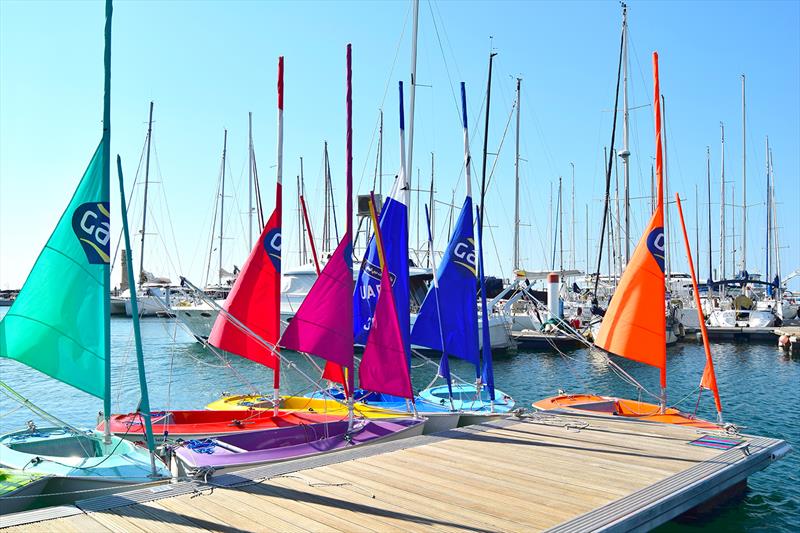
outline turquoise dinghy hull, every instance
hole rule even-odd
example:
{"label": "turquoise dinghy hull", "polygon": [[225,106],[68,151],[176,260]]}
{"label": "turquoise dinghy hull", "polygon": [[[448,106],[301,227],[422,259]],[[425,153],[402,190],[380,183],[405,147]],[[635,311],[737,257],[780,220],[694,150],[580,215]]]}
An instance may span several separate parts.
{"label": "turquoise dinghy hull", "polygon": [[[459,426],[461,413],[428,402],[417,396],[416,401],[416,414],[427,419],[424,429],[423,434],[433,434],[453,429]],[[414,415],[409,402],[404,398],[381,393],[372,392],[361,389],[355,389],[354,396],[356,401],[373,407],[406,413],[410,416]],[[325,391],[320,391],[313,393],[308,397],[316,399],[334,398],[341,401],[345,400],[345,394],[339,389],[329,389]]]}
{"label": "turquoise dinghy hull", "polygon": [[14,469],[0,468],[0,515],[20,512],[37,507],[38,497],[44,490],[50,478],[46,476],[32,474]]}
{"label": "turquoise dinghy hull", "polygon": [[50,477],[45,490],[40,497],[45,505],[58,505],[73,502],[77,500],[126,490],[136,485],[169,481],[171,474],[161,459],[155,458],[156,476],[151,476],[151,457],[146,449],[113,435],[110,444],[106,445],[102,434],[94,431],[78,434],[68,432],[61,428],[37,428],[32,431],[28,429],[0,435],[0,457],[4,466]]}
{"label": "turquoise dinghy hull", "polygon": [[[458,425],[460,427],[476,424],[499,418],[504,418],[510,415],[516,405],[513,398],[499,390],[495,390],[495,401],[491,402],[487,391],[483,390],[479,397],[474,384],[453,384],[452,388],[453,400],[453,406],[460,414]],[[421,391],[419,395],[422,400],[430,404],[444,406],[450,404],[449,393],[447,385],[439,385]]]}

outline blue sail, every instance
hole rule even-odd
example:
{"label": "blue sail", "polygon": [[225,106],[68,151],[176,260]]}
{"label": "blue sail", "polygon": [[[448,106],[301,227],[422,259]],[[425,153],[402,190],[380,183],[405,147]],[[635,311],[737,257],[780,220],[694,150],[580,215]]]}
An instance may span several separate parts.
{"label": "blue sail", "polygon": [[[395,300],[403,341],[407,355],[410,359],[409,255],[408,250],[408,215],[409,185],[405,171],[404,142],[403,87],[401,81],[399,85],[400,97],[401,163],[399,173],[389,194],[381,210],[379,226],[382,234],[391,283],[394,290]],[[374,235],[370,240],[355,283],[354,300],[354,341],[358,344],[366,345],[376,305],[382,272],[380,266]]]}
{"label": "blue sail", "polygon": [[[455,228],[442,261],[437,271],[438,287],[438,300],[433,285],[429,289],[412,329],[411,340],[413,344],[443,352],[444,357],[453,356],[470,362],[476,366],[476,376],[480,368],[480,359],[478,350],[476,261],[472,211],[472,198],[468,196],[465,200]],[[437,299],[444,307],[440,313],[437,307]]]}

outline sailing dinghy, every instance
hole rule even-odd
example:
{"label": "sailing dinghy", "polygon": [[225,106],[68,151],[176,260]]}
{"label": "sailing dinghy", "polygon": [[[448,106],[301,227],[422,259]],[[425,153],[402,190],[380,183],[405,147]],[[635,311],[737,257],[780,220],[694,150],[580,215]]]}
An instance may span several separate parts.
{"label": "sailing dinghy", "polygon": [[659,404],[588,394],[563,394],[534,402],[533,407],[543,410],[621,417],[647,421],[689,426],[704,429],[720,429],[722,424],[722,410],[701,307],[688,240],[685,239],[697,306],[706,353],[706,365],[700,385],[700,394],[704,389],[713,391],[718,417],[717,423],[697,419],[694,414],[666,407],[666,347],[664,249],[664,221],[663,162],[659,80],[658,75],[658,55],[654,51],[653,58],[655,94],[654,98],[656,153],[656,170],[658,197],[656,208],[643,235],[636,248],[611,300],[595,342],[596,346],[609,353],[655,367],[660,370],[661,395]]}
{"label": "sailing dinghy", "polygon": [[[13,359],[77,389],[103,399],[105,417],[110,415],[111,396],[109,243],[110,239],[109,187],[110,175],[110,99],[111,1],[107,0],[105,7],[105,84],[103,136],[73,196],[32,269],[18,297],[0,324],[0,356]],[[6,384],[2,384],[4,391],[58,426],[41,428],[30,423],[27,429],[0,435],[0,457],[4,466],[51,477],[47,487],[50,492],[66,493],[45,501],[51,504],[74,500],[81,489],[117,489],[131,485],[166,480],[170,475],[164,464],[146,449],[107,433],[78,430],[29,403]],[[146,381],[140,364],[140,382],[143,406],[147,404]],[[123,199],[123,223],[125,215]]]}
{"label": "sailing dinghy", "polygon": [[[411,332],[411,342],[442,353],[438,375],[446,380],[446,384],[430,387],[422,391],[419,396],[424,405],[444,406],[461,413],[458,426],[468,425],[507,415],[516,405],[508,394],[493,389],[493,380],[483,379],[482,371],[485,366],[491,367],[491,353],[489,337],[488,313],[485,304],[480,316],[476,299],[480,253],[476,253],[473,226],[473,208],[471,188],[471,159],[469,147],[465,83],[461,82],[461,89],[466,195],[460,214],[441,264],[421,308]],[[452,383],[449,362],[450,355],[474,364],[476,372],[476,383]],[[484,356],[482,365],[478,339],[479,333],[478,320],[482,321],[483,342],[479,345]],[[440,302],[447,302],[447,309],[440,309]]]}
{"label": "sailing dinghy", "polygon": [[[277,346],[322,357],[327,363],[325,378],[339,380],[349,392],[353,390],[354,374],[352,247],[352,119],[351,82],[351,47],[347,45],[347,150],[346,165],[347,187],[347,221],[345,235],[322,271],[279,341],[279,284],[269,291],[272,328],[260,332],[250,328],[248,317],[238,318],[233,310],[236,306],[250,305],[253,309],[264,304],[258,291],[237,292],[235,286],[226,303],[226,313],[221,313],[211,337],[211,342],[227,350],[226,337],[229,333],[248,336],[234,353],[242,354],[242,346],[253,350],[247,354],[259,354],[278,369],[281,360]],[[217,438],[177,448],[174,453],[178,473],[202,475],[295,459],[422,434],[426,419],[412,418],[385,420],[354,420],[353,396],[347,396],[347,420],[252,432]],[[374,341],[367,343],[362,367],[387,347]],[[393,324],[387,310],[388,319],[379,321],[392,340],[398,335],[396,313]],[[383,371],[376,366],[377,380],[388,374],[396,378],[395,366]],[[273,400],[274,410],[279,410],[280,396],[276,379]],[[278,271],[281,265],[278,245],[271,265]],[[220,319],[231,325],[214,339]],[[384,305],[393,308],[392,291],[385,291]],[[385,383],[394,392],[399,381],[390,378]],[[410,391],[410,380],[407,375],[401,377],[399,384],[406,383]],[[237,282],[247,278],[248,269],[244,268]],[[281,121],[279,117],[279,147],[281,143]],[[279,154],[278,163],[279,188],[281,159]],[[265,339],[262,335],[274,335]],[[260,269],[269,269],[269,264]]]}

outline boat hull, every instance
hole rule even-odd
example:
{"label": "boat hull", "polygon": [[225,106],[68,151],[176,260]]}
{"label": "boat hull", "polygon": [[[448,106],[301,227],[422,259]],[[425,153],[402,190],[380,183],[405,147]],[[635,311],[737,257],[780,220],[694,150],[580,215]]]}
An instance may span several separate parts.
{"label": "boat hull", "polygon": [[212,439],[210,449],[203,452],[184,447],[175,450],[173,458],[174,473],[179,476],[204,476],[309,457],[330,454],[360,446],[381,443],[421,435],[427,420],[406,418],[393,420],[369,420],[357,422],[352,431],[348,434],[346,421],[259,432],[250,432]]}
{"label": "boat hull", "polygon": [[8,433],[0,437],[0,456],[5,466],[44,476],[52,476],[47,485],[47,493],[72,493],[47,498],[47,505],[65,504],[87,496],[75,491],[96,490],[102,494],[125,489],[135,484],[164,482],[170,479],[169,469],[159,459],[155,459],[156,475],[151,476],[151,458],[147,450],[117,437],[111,437],[111,443],[105,445],[102,433],[90,432],[77,435],[68,433],[61,428],[38,428]]}
{"label": "boat hull", "polygon": [[[331,416],[313,413],[279,411],[278,416],[274,415],[272,410],[228,411],[198,410],[175,410],[151,413],[153,434],[159,438],[163,437],[173,441],[179,439],[193,439],[215,437],[235,434],[247,431],[257,431],[324,422],[331,422],[341,420],[343,416]],[[144,440],[144,419],[138,412],[128,414],[112,415],[110,422],[111,433],[117,436],[135,442]],[[104,431],[104,421],[97,426],[98,433]]]}
{"label": "boat hull", "polygon": [[708,430],[717,430],[722,429],[719,425],[697,418],[692,415],[673,408],[668,408],[661,414],[659,405],[655,404],[631,400],[587,394],[575,394],[573,395],[562,395],[546,398],[532,404],[534,408],[543,411],[550,411],[568,414],[579,414],[611,417],[693,427]]}
{"label": "boat hull", "polygon": [[[284,412],[298,412],[313,413],[337,417],[347,416],[348,411],[345,403],[329,399],[323,399],[294,396],[281,397],[280,410]],[[207,405],[205,409],[214,410],[272,410],[273,406],[271,397],[255,395],[233,395],[224,397]],[[357,402],[354,406],[354,410],[357,417],[371,419],[396,418],[409,417],[408,413],[390,410]]]}
{"label": "boat hull", "polygon": [[0,515],[25,511],[41,505],[41,501],[38,497],[44,490],[50,478],[48,476],[32,475],[19,470],[4,469],[0,468]]}
{"label": "boat hull", "polygon": [[[487,391],[482,390],[479,397],[473,384],[452,384],[452,400],[453,408],[461,414],[459,426],[469,425],[482,416],[506,416],[515,408],[515,402],[510,396],[499,390],[495,389],[495,402],[490,401]],[[421,391],[419,395],[424,401],[434,404],[444,405],[450,402],[448,385],[439,385]]]}

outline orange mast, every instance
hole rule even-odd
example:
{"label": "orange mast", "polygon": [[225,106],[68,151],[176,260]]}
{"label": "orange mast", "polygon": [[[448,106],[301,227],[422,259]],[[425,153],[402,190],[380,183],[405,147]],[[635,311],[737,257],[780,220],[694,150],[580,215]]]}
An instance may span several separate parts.
{"label": "orange mast", "polygon": [[609,305],[596,340],[597,346],[613,354],[660,368],[661,395],[660,400],[662,411],[666,408],[666,318],[665,314],[664,235],[663,168],[658,71],[658,56],[654,52],[653,59],[655,86],[654,100],[656,132],[656,172],[658,184],[658,192],[656,208],[628,264]]}
{"label": "orange mast", "polygon": [[713,365],[705,320],[702,309],[694,267],[688,236],[683,216],[681,202],[678,194],[675,195],[687,254],[692,281],[694,298],[697,309],[706,358],[706,363],[700,385],[701,389],[704,388],[713,391],[717,415],[718,424],[722,425],[722,408]]}

